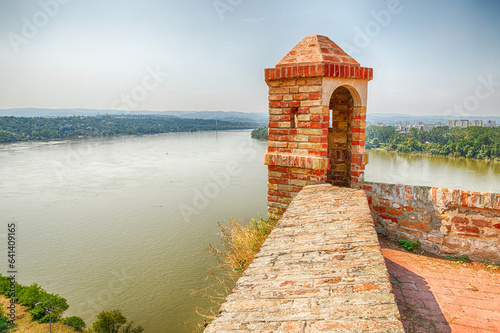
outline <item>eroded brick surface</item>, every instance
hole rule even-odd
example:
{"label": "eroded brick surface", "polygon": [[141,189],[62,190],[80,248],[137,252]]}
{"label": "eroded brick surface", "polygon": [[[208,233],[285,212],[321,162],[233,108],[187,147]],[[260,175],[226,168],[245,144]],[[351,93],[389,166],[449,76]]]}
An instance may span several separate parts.
{"label": "eroded brick surface", "polygon": [[280,219],[290,202],[304,186],[313,183],[324,181],[334,185],[358,188],[359,182],[363,180],[365,160],[366,93],[368,81],[373,77],[372,69],[361,66],[326,36],[313,35],[305,38],[290,51],[276,66],[265,70],[265,78],[269,88],[269,124],[268,147],[264,157],[264,162],[268,167],[268,213],[271,218]]}
{"label": "eroded brick surface", "polygon": [[423,186],[412,186],[406,185],[365,182],[360,187],[366,191],[375,221],[378,227],[382,229],[383,233],[394,239],[401,239],[420,242],[422,248],[431,252],[458,256],[466,255],[476,260],[500,263],[500,204],[500,193],[474,192],[452,189]]}
{"label": "eroded brick surface", "polygon": [[387,271],[374,228],[365,193],[359,190],[334,187],[327,184],[305,186],[292,202],[283,217],[264,244],[261,250],[239,281],[221,308],[221,314],[207,327],[206,332],[404,332],[402,327]]}

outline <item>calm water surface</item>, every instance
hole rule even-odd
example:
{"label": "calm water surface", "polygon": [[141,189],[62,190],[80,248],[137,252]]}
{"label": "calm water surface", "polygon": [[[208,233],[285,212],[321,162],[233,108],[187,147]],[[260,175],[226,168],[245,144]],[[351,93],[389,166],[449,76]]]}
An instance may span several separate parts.
{"label": "calm water surface", "polygon": [[[7,254],[5,244],[7,223],[16,222],[18,226],[18,281],[23,284],[40,283],[46,290],[66,297],[70,306],[65,316],[78,315],[91,325],[96,314],[105,309],[120,308],[128,318],[143,325],[147,332],[188,332],[182,321],[193,327],[199,320],[194,307],[207,305],[203,299],[191,296],[191,290],[205,286],[206,271],[214,260],[205,250],[209,244],[217,242],[218,223],[233,218],[248,220],[266,214],[267,169],[262,162],[266,144],[250,138],[250,131],[229,131],[225,132],[180,133],[149,136],[128,136],[101,139],[0,144],[0,229],[1,253]],[[5,264],[0,271],[4,274],[7,269]]]}
{"label": "calm water surface", "polygon": [[381,150],[369,150],[369,162],[366,166],[365,175],[365,180],[375,182],[394,183],[410,185],[421,185],[442,187],[456,189],[490,192],[500,192],[500,162],[487,161],[424,155],[403,154]]}
{"label": "calm water surface", "polygon": [[[267,168],[262,163],[267,143],[250,139],[250,131],[226,131],[228,132],[176,133],[147,136],[131,136],[78,140],[0,144],[0,229],[0,253],[8,253],[5,244],[7,223],[17,222],[18,281],[23,284],[39,283],[49,292],[57,293],[67,298],[70,307],[65,316],[80,315],[90,327],[96,314],[105,309],[120,308],[128,318],[143,325],[147,332],[190,332],[183,322],[192,327],[199,321],[194,307],[209,305],[202,298],[191,296],[191,290],[204,288],[207,269],[214,263],[213,258],[204,251],[210,243],[217,244],[217,224],[232,218],[246,220],[266,214]],[[397,154],[370,150],[370,161],[366,170],[366,179],[370,181],[438,186],[500,192],[500,163]],[[0,272],[5,273],[7,269],[6,265],[0,265]]]}

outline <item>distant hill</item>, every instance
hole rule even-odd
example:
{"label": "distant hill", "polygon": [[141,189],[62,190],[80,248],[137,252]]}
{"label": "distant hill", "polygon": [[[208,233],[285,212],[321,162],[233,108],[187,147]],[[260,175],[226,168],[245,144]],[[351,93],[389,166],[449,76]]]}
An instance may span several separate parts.
{"label": "distant hill", "polygon": [[452,115],[428,116],[423,116],[403,114],[389,113],[385,114],[377,113],[367,113],[367,123],[372,123],[379,122],[385,125],[394,124],[400,122],[408,121],[412,124],[418,122],[424,122],[425,124],[434,125],[441,122],[444,126],[447,120],[458,120],[462,119],[473,120],[482,120],[483,123],[489,120],[493,120],[497,122],[497,125],[500,125],[500,116],[463,116],[461,117]]}
{"label": "distant hill", "polygon": [[256,122],[260,124],[266,124],[268,120],[268,113],[251,113],[231,111],[150,111],[146,110],[134,111],[107,110],[85,109],[57,109],[35,108],[16,108],[14,109],[0,109],[0,116],[33,117],[47,117],[56,116],[60,117],[77,116],[115,115],[145,115],[168,116],[174,116],[182,118],[197,119],[216,119],[227,121],[249,121]]}
{"label": "distant hill", "polygon": [[217,118],[221,120],[232,121],[241,121],[242,119],[251,120],[257,122],[268,122],[268,113],[248,113],[232,111],[165,111],[160,114],[177,116],[183,118],[211,119]]}
{"label": "distant hill", "polygon": [[[249,121],[256,122],[262,126],[266,126],[268,121],[268,113],[227,111],[151,111],[145,110],[135,111],[84,109],[77,108],[73,109],[57,109],[35,108],[16,108],[14,109],[0,109],[0,116],[35,117],[57,116],[61,117],[72,116],[120,115],[151,115],[176,117],[192,119],[216,119],[227,121]],[[439,123],[445,124],[447,120],[457,120],[461,119],[476,120],[483,120],[483,122],[490,120],[495,120],[500,126],[500,116],[465,116],[461,117],[450,115],[423,116],[392,113],[367,113],[367,122],[372,124],[378,122],[388,125],[400,122],[408,121],[412,124],[420,121],[431,125]]]}

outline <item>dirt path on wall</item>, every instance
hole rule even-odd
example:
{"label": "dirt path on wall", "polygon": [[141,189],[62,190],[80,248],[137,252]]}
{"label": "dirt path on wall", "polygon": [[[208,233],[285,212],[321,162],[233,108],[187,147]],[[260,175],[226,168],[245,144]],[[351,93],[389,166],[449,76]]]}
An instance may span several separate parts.
{"label": "dirt path on wall", "polygon": [[500,332],[500,266],[497,270],[484,264],[475,262],[459,263],[425,252],[411,253],[401,247],[399,243],[381,236],[379,238],[390,276],[397,303],[406,333],[423,332],[433,333],[438,332]]}

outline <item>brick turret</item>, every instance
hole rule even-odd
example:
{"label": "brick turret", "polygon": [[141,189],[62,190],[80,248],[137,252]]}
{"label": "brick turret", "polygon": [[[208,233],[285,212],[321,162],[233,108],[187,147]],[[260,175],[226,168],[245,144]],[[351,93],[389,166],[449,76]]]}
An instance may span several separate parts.
{"label": "brick turret", "polygon": [[313,35],[305,38],[290,51],[283,58],[276,66],[265,70],[265,78],[269,88],[269,128],[268,147],[264,159],[265,163],[268,167],[268,214],[279,219],[295,195],[305,186],[313,182],[325,181],[338,186],[357,188],[363,177],[365,161],[365,131],[367,84],[373,77],[373,69],[363,67],[326,36]]}

